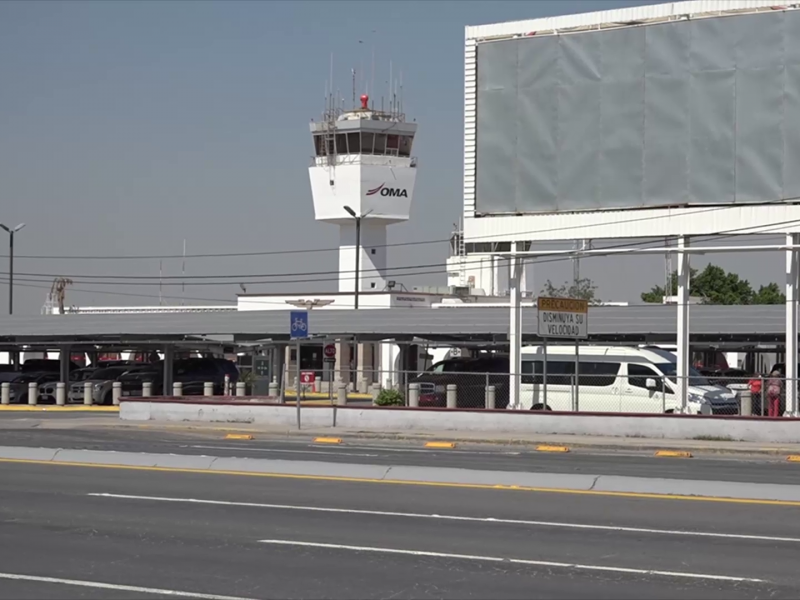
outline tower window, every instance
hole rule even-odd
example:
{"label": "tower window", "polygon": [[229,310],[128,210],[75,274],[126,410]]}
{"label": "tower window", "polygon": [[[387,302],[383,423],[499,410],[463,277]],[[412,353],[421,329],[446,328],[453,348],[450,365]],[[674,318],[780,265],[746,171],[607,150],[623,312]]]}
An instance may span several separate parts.
{"label": "tower window", "polygon": [[352,132],[347,134],[349,151],[350,154],[361,154],[361,147],[360,132]]}
{"label": "tower window", "polygon": [[362,154],[374,154],[374,134],[370,132],[363,132],[361,137]]}
{"label": "tower window", "polygon": [[370,286],[373,290],[376,286],[376,285],[373,281],[370,285]]}
{"label": "tower window", "polygon": [[413,136],[400,136],[399,143],[399,155],[405,157],[409,157],[411,154],[413,140]]}
{"label": "tower window", "polygon": [[371,255],[375,255],[376,254],[376,250],[374,249],[375,248],[371,249]]}
{"label": "tower window", "polygon": [[387,134],[379,133],[374,135],[374,153],[378,155],[386,155],[387,138]]}
{"label": "tower window", "polygon": [[347,140],[347,136],[344,134],[336,134],[335,138],[336,144],[336,154],[348,154]]}

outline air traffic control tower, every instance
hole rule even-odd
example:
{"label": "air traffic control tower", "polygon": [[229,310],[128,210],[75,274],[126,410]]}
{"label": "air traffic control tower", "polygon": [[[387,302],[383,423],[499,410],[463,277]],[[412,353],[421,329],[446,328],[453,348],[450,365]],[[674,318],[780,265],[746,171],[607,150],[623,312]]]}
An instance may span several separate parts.
{"label": "air traffic control tower", "polygon": [[309,171],[316,220],[340,225],[339,255],[339,292],[354,292],[356,281],[357,222],[360,221],[359,292],[380,292],[387,289],[387,226],[409,220],[416,175],[416,160],[411,154],[417,124],[406,122],[401,103],[393,100],[388,111],[378,110],[371,106],[369,95],[360,96],[361,106],[348,111],[336,107],[331,95],[321,122],[310,123],[315,152]]}

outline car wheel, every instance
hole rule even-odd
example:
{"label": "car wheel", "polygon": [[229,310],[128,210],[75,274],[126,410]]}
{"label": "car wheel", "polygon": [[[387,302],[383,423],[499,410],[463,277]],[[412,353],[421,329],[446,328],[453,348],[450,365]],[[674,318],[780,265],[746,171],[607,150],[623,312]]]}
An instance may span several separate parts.
{"label": "car wheel", "polygon": [[[540,411],[545,410],[545,408],[544,404],[540,403],[533,405],[530,410],[535,411]],[[552,408],[548,405],[546,408],[547,411],[552,411]]]}
{"label": "car wheel", "polygon": [[104,394],[102,401],[102,405],[107,406],[112,405],[113,403],[113,395],[111,389]]}

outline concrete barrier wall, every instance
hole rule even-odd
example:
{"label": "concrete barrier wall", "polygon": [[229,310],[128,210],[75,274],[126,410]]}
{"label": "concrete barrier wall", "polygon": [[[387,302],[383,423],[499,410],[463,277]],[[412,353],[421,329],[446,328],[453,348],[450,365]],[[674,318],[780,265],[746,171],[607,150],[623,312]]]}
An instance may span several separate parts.
{"label": "concrete barrier wall", "polygon": [[[755,442],[800,442],[800,420],[669,415],[648,416],[626,415],[534,413],[527,411],[464,411],[421,409],[399,409],[352,407],[338,407],[336,421],[337,427],[372,431],[400,432],[405,431],[440,431],[467,432],[584,435],[678,439],[726,439]],[[134,421],[251,423],[269,426],[297,427],[296,406],[279,405],[219,404],[159,401],[123,400],[121,404],[120,419]],[[333,426],[333,408],[328,406],[303,406],[302,411],[302,426],[308,428]]]}

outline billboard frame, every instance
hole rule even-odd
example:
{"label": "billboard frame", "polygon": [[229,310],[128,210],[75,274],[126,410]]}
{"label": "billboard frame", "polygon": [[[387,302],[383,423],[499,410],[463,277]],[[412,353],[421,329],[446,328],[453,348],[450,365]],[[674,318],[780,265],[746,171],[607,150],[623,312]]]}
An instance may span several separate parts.
{"label": "billboard frame", "polygon": [[[790,357],[798,355],[798,304],[800,285],[800,212],[799,199],[758,204],[679,206],[572,212],[481,215],[476,209],[477,165],[477,69],[478,47],[481,43],[532,36],[557,35],[613,28],[645,26],[651,24],[765,12],[798,10],[798,6],[776,6],[775,0],[690,0],[669,3],[513,22],[465,27],[463,218],[463,238],[467,254],[506,255],[510,263],[510,317],[509,321],[510,367],[510,408],[519,408],[521,361],[521,312],[523,259],[538,254],[527,249],[531,241],[557,241],[591,239],[677,238],[678,286],[677,377],[682,382],[677,393],[685,413],[687,408],[689,364],[689,257],[699,249],[690,247],[692,236],[714,236],[726,232],[747,230],[745,235],[786,234],[786,245],[775,249],[784,251],[786,263],[786,376],[789,381],[799,379],[798,362]],[[798,417],[798,385],[787,385],[787,415]],[[757,251],[755,247],[729,246],[724,251]],[[583,256],[584,252],[571,252],[575,256]],[[631,254],[647,251],[632,249]]]}
{"label": "billboard frame", "polygon": [[734,15],[796,10],[790,7],[776,7],[774,0],[691,0],[678,2],[521,21],[467,27],[465,31],[465,64],[463,210],[465,240],[469,245],[502,242],[527,241],[533,239],[548,241],[580,239],[615,239],[641,237],[663,237],[675,235],[710,235],[745,225],[752,226],[749,233],[774,232],[775,222],[799,221],[780,230],[784,233],[800,232],[800,205],[784,202],[732,205],[698,205],[551,213],[481,214],[476,206],[478,93],[477,57],[479,44],[524,37],[556,35],[640,26],[684,20],[690,16],[692,20]]}

